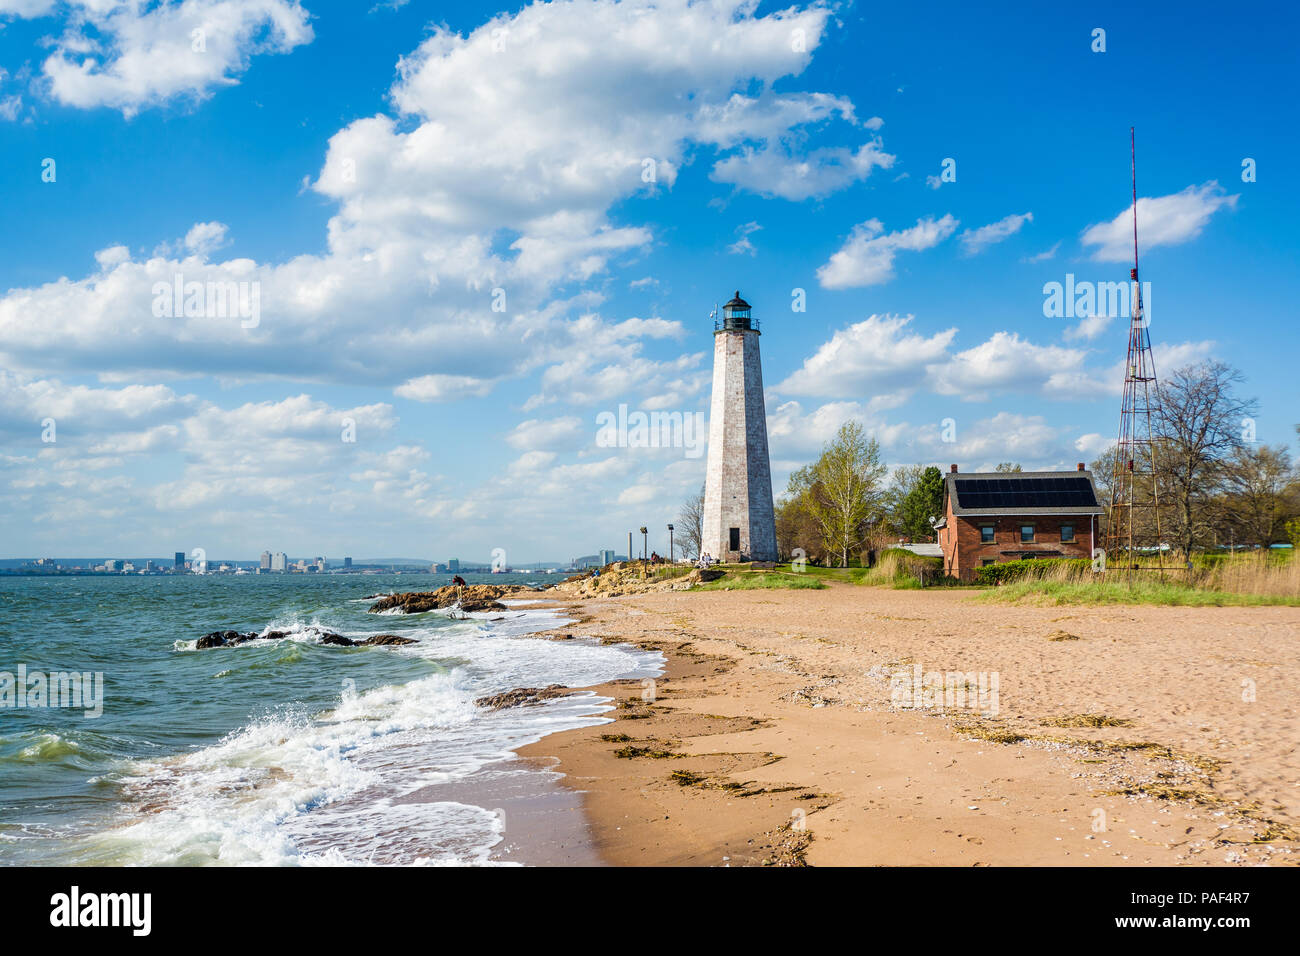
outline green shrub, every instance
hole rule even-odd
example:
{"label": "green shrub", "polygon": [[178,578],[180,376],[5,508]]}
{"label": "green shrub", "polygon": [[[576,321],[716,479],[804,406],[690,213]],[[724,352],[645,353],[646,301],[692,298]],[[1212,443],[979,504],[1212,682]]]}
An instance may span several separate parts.
{"label": "green shrub", "polygon": [[983,566],[977,569],[975,579],[976,585],[993,586],[1025,578],[1062,577],[1081,575],[1091,568],[1091,562],[1086,559],[1060,558],[1048,558],[1044,559],[1024,559]]}

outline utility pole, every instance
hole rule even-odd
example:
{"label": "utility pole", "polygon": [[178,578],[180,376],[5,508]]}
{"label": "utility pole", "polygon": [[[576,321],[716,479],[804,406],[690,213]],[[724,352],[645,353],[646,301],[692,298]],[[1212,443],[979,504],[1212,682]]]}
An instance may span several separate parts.
{"label": "utility pole", "polygon": [[670,560],[669,558],[670,565],[674,563],[673,533],[674,529],[674,524],[670,523],[666,527],[669,533],[670,543]]}

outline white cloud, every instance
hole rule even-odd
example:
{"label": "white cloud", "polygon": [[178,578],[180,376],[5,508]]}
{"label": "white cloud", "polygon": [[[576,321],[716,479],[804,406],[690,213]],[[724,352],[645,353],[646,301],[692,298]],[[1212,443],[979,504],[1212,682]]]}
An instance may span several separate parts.
{"label": "white cloud", "polygon": [[[1199,236],[1213,214],[1223,208],[1235,208],[1239,195],[1227,195],[1217,181],[1210,181],[1198,187],[1190,186],[1178,193],[1155,198],[1143,197],[1137,201],[1138,238],[1142,251],[1149,251],[1159,246],[1184,243]],[[1083,245],[1098,247],[1091,256],[1096,261],[1114,262],[1129,261],[1132,257],[1132,207],[1128,206],[1110,221],[1089,226],[1082,234]]]}
{"label": "white cloud", "polygon": [[885,234],[883,224],[876,218],[857,225],[842,248],[817,270],[819,281],[825,288],[838,289],[881,284],[894,278],[894,258],[899,251],[919,251],[931,248],[951,236],[959,224],[950,214],[940,219],[927,218],[918,221],[916,226],[901,231]]}
{"label": "white cloud", "polygon": [[[238,381],[265,378],[356,384],[402,383],[404,394],[423,399],[484,394],[489,383],[561,365],[588,348],[586,324],[601,295],[583,288],[555,300],[557,286],[595,281],[615,259],[640,255],[655,238],[649,226],[610,221],[610,209],[626,198],[671,188],[678,170],[702,144],[719,150],[719,163],[748,151],[780,155],[808,173],[784,171],[789,187],[719,172],[722,179],[764,191],[829,188],[838,175],[832,155],[800,152],[805,126],[832,122],[876,131],[876,119],[858,125],[848,99],[818,92],[772,92],[773,83],[801,74],[821,40],[830,11],[817,5],[758,16],[749,0],[561,0],[498,16],[463,35],[439,26],[401,63],[390,97],[395,114],[360,118],[333,135],[313,189],[339,205],[329,224],[326,251],[272,263],[240,259],[209,261],[219,236],[192,234],[193,247],[163,246],[150,259],[133,259],[119,248],[102,256],[95,274],[12,291],[0,298],[0,361],[11,368],[118,376],[207,374]],[[186,281],[258,282],[262,321],[250,330],[237,321],[153,316],[151,289],[182,274]],[[654,337],[654,326],[640,325],[609,354],[577,366],[607,376],[600,387],[575,391],[602,401],[620,380],[635,384],[637,338]],[[276,9],[290,22],[294,7],[265,0],[194,1],[185,8],[221,10],[233,25],[246,24],[255,12]],[[696,390],[690,365],[651,368],[658,402],[690,398]],[[127,32],[131,50],[147,50],[161,7],[141,13],[140,34]],[[569,384],[560,368],[545,381],[537,401],[551,401]],[[794,51],[788,39],[795,28],[804,32],[805,49]]]}
{"label": "white cloud", "polygon": [[1053,246],[1048,249],[1036,254],[1022,258],[1021,262],[1030,264],[1034,264],[1049,260],[1055,257],[1062,242],[1058,241]]}
{"label": "white cloud", "polygon": [[1097,433],[1088,433],[1080,436],[1073,443],[1074,448],[1079,452],[1087,456],[1089,460],[1094,459],[1117,442],[1114,436],[1107,437]]}
{"label": "white cloud", "polygon": [[130,116],[145,108],[180,98],[198,100],[210,95],[214,88],[236,84],[255,54],[285,53],[314,39],[307,11],[295,0],[187,0],[183,3],[115,3],[104,0],[72,0],[59,4],[20,1],[7,3],[0,12],[28,19],[66,11],[62,34],[52,41],[53,51],[41,65],[43,86],[61,104],[81,108],[108,106]]}
{"label": "white cloud", "polygon": [[1101,314],[1084,317],[1077,325],[1067,328],[1063,334],[1067,341],[1081,340],[1090,341],[1100,335],[1111,323],[1113,316]]}
{"label": "white cloud", "polygon": [[[1116,396],[1122,393],[1127,361],[1120,357],[1102,367],[1087,367],[1082,364],[1062,366],[1060,370],[1048,374],[1051,364],[1036,360],[1027,365],[1027,376],[1021,390],[1037,385],[1043,393],[1059,399],[1093,399]],[[1174,343],[1153,343],[1152,350],[1157,372],[1162,375],[1173,369],[1199,362],[1214,352],[1215,345],[1213,341]],[[1036,358],[1043,358],[1040,352]]]}
{"label": "white cloud", "polygon": [[0,0],[0,16],[14,16],[20,18],[33,18],[46,15],[55,7],[57,0]]}
{"label": "white cloud", "polygon": [[394,393],[401,397],[423,402],[435,402],[452,401],[472,396],[480,397],[489,394],[493,386],[494,381],[468,376],[441,374],[431,374],[409,380],[396,388]]}
{"label": "white cloud", "polygon": [[763,228],[756,222],[752,221],[736,228],[736,232],[740,238],[726,248],[730,254],[747,254],[752,256],[756,254],[756,250],[749,236]]}
{"label": "white cloud", "polygon": [[958,353],[930,368],[934,389],[938,394],[959,396],[968,401],[986,401],[993,392],[1007,389],[1033,391],[1081,372],[1086,355],[1085,351],[1053,346],[1039,346],[1025,340],[1013,332],[999,331],[978,346]]}
{"label": "white cloud", "polygon": [[946,358],[948,347],[957,332],[952,328],[927,336],[906,332],[913,316],[873,315],[863,321],[837,331],[797,370],[774,388],[777,392],[796,395],[823,395],[874,394],[903,386],[914,388],[923,384],[926,365]]}
{"label": "white cloud", "polygon": [[990,246],[1002,241],[1018,232],[1026,222],[1032,222],[1033,216],[1031,212],[1016,214],[1009,215],[998,221],[973,230],[966,230],[957,237],[963,248],[963,254],[967,256],[975,256]]}
{"label": "white cloud", "polygon": [[0,434],[8,433],[12,436],[39,437],[44,418],[55,419],[56,435],[68,435],[122,430],[175,419],[187,413],[194,403],[193,399],[179,395],[163,385],[130,385],[120,388],[98,388],[81,385],[67,385],[54,379],[34,379],[0,369]]}
{"label": "white cloud", "polygon": [[629,319],[619,323],[608,323],[594,315],[584,315],[572,323],[571,330],[576,346],[547,356],[549,363],[541,375],[540,390],[524,404],[525,411],[558,401],[577,406],[591,405],[641,395],[641,407],[648,409],[694,406],[707,381],[707,373],[700,371],[704,353],[691,353],[664,360],[650,359],[643,354],[643,339],[669,339],[682,337],[684,330],[679,322],[657,319]]}
{"label": "white cloud", "polygon": [[595,423],[590,426],[590,431],[585,430],[582,419],[572,416],[564,416],[551,420],[532,419],[521,422],[506,436],[506,441],[514,447],[523,450],[543,450],[570,449],[579,445],[584,437],[595,436]]}
{"label": "white cloud", "polygon": [[1026,415],[1003,411],[988,418],[978,420],[967,426],[958,420],[956,431],[957,441],[952,443],[930,443],[930,447],[942,457],[948,457],[963,470],[991,470],[1000,461],[1018,461],[1031,471],[1042,467],[1052,471],[1065,453],[1062,430],[1049,425],[1042,415]]}
{"label": "white cloud", "polygon": [[213,221],[209,222],[197,223],[186,233],[183,242],[186,249],[195,254],[204,257],[227,244],[227,236],[228,228],[225,224]]}
{"label": "white cloud", "polygon": [[772,196],[794,201],[827,195],[868,177],[873,168],[889,169],[896,157],[882,151],[880,141],[871,141],[854,150],[840,147],[820,148],[798,156],[784,146],[767,145],[758,149],[746,147],[739,153],[719,162],[714,168],[712,178],[716,181],[733,184],[764,196]]}

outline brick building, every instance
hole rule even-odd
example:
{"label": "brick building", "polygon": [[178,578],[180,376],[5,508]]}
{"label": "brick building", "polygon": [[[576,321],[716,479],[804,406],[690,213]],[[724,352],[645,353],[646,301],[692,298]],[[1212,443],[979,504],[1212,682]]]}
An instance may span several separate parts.
{"label": "brick building", "polygon": [[981,565],[1032,558],[1091,558],[1098,527],[1098,517],[1103,514],[1091,475],[1080,462],[1075,472],[959,473],[955,464],[945,477],[943,514],[934,525],[943,554],[945,574],[970,582]]}

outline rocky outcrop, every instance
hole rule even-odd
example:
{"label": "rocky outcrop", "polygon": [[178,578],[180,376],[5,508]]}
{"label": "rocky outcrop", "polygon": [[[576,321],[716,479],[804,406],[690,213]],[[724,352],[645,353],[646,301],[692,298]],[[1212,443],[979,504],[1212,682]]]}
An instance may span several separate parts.
{"label": "rocky outcrop", "polygon": [[359,643],[364,646],[376,646],[407,645],[417,643],[414,639],[407,638],[390,634],[374,635]]}
{"label": "rocky outcrop", "polygon": [[[278,640],[288,637],[290,632],[273,630],[264,633],[227,630],[212,632],[201,637],[196,642],[196,649],[200,650],[221,647],[237,646],[257,639]],[[381,646],[414,644],[415,640],[391,634],[374,635],[363,640],[354,640],[333,632],[318,630],[319,642],[324,645],[351,647],[362,646]]]}
{"label": "rocky outcrop", "polygon": [[551,590],[575,598],[604,597],[674,590],[687,590],[697,583],[710,581],[725,576],[725,572],[715,568],[704,570],[692,568],[688,565],[647,565],[641,562],[616,562],[602,568],[599,573],[587,572],[569,578],[553,586]]}
{"label": "rocky outcrop", "polygon": [[428,611],[456,607],[463,612],[476,612],[506,609],[497,599],[523,591],[530,592],[535,590],[525,585],[506,585],[479,584],[465,586],[447,585],[434,591],[397,593],[384,596],[369,608],[372,613],[397,609],[405,613],[420,613]]}
{"label": "rocky outcrop", "polygon": [[537,704],[543,701],[571,695],[573,691],[559,684],[553,684],[543,688],[517,688],[509,691],[476,699],[475,705],[489,709],[496,710],[512,707]]}
{"label": "rocky outcrop", "polygon": [[322,639],[322,643],[348,647],[370,646],[407,645],[417,643],[415,640],[390,634],[375,635],[359,641],[354,640],[335,634],[331,634]]}
{"label": "rocky outcrop", "polygon": [[214,631],[199,638],[196,643],[196,649],[207,649],[216,647],[231,646],[251,641],[259,636],[256,632],[243,633],[231,630],[225,631]]}

